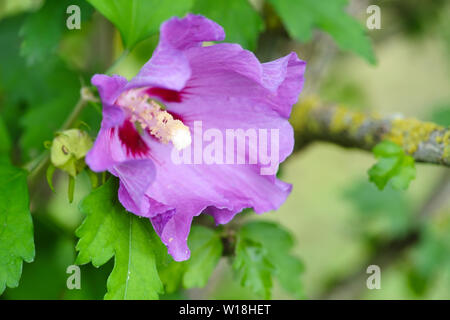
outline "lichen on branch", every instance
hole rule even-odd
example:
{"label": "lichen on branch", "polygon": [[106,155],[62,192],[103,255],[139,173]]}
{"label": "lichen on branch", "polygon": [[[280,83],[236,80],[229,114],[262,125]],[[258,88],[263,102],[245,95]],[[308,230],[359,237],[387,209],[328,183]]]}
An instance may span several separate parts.
{"label": "lichen on branch", "polygon": [[398,115],[384,116],[374,113],[367,113],[352,111],[340,106],[326,106],[318,99],[314,97],[307,97],[294,107],[291,118],[291,122],[295,131],[296,151],[315,141],[322,141],[334,143],[346,147],[371,150],[375,145],[384,140],[390,140],[403,147],[406,153],[414,157],[415,161],[450,166],[450,129],[430,122],[425,122],[412,118],[404,118]]}

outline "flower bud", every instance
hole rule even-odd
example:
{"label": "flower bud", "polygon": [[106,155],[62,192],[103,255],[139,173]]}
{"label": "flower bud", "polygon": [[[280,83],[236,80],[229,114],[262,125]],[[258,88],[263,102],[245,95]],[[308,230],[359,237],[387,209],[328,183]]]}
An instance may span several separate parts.
{"label": "flower bud", "polygon": [[59,132],[52,142],[51,151],[51,163],[56,167],[66,172],[73,177],[74,177],[84,168],[85,164],[83,159],[88,151],[90,150],[93,144],[92,141],[87,133],[78,129],[71,129],[61,132]]}

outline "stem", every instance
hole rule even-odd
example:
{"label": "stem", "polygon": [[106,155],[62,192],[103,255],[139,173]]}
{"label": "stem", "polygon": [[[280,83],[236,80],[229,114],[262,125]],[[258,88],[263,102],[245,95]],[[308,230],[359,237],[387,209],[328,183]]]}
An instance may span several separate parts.
{"label": "stem", "polygon": [[42,154],[42,158],[34,168],[30,170],[30,172],[28,176],[28,183],[30,187],[34,182],[35,177],[39,176],[42,171],[48,166],[50,158],[48,149]]}
{"label": "stem", "polygon": [[80,98],[71,113],[62,126],[60,130],[61,131],[63,131],[69,129],[75,122],[79,116],[81,112],[86,105],[88,101],[83,97],[83,94],[81,94]]}

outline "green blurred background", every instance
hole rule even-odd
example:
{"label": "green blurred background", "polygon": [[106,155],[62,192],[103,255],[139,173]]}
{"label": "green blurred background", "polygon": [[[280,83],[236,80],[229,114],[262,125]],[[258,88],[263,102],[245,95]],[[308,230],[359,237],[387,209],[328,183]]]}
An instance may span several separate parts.
{"label": "green blurred background", "polygon": [[[261,216],[250,215],[244,219],[261,219],[278,221],[296,237],[295,253],[306,264],[303,278],[305,298],[412,299],[450,299],[450,176],[447,168],[417,164],[417,176],[406,193],[387,188],[382,192],[369,183],[366,171],[374,162],[373,156],[365,151],[349,150],[330,144],[316,143],[292,155],[282,166],[282,179],[294,185],[293,192],[281,209]],[[424,120],[434,121],[446,126],[450,125],[450,5],[449,1],[391,0],[387,1],[351,1],[349,11],[365,25],[367,5],[375,4],[381,7],[382,29],[367,31],[373,43],[377,64],[371,65],[357,55],[339,50],[327,34],[315,31],[311,40],[306,43],[291,40],[270,6],[261,5],[261,1],[251,1],[265,19],[266,30],[260,34],[255,52],[263,62],[295,50],[308,64],[305,89],[299,101],[311,95],[319,96],[322,101],[337,102],[355,110],[376,111],[382,114],[402,114]],[[98,270],[89,265],[82,267],[82,290],[67,290],[65,268],[74,262],[75,230],[83,218],[76,205],[90,190],[89,178],[83,174],[77,178],[74,204],[68,204],[66,190],[67,180],[62,174],[55,177],[56,193],[52,194],[44,183],[34,197],[36,256],[35,263],[25,264],[20,287],[6,290],[2,298],[11,299],[93,299],[102,298],[106,289],[106,279],[112,267],[112,262]],[[61,74],[53,74],[55,83],[63,79],[75,88],[80,80],[70,72],[75,70],[87,82],[91,73],[104,71],[123,50],[119,34],[103,16],[86,5],[82,29],[75,32],[65,32],[54,53],[58,60],[45,62],[66,65]],[[23,92],[11,94],[12,90],[0,82],[0,109],[5,119],[18,117],[19,121],[8,128],[17,141],[27,151],[16,156],[22,160],[33,159],[42,143],[33,132],[24,137],[20,134],[27,122],[46,121],[45,109],[23,116],[24,102],[35,98],[33,90],[39,91],[29,81],[39,82],[40,71],[36,71],[36,79],[17,80],[13,85],[21,87]],[[30,68],[18,52],[22,19],[42,5],[41,1],[0,0],[0,57],[3,73]],[[205,288],[181,292],[166,298],[233,299],[256,298],[250,292],[242,289],[234,279],[226,257],[221,262]],[[159,37],[154,36],[139,44],[115,71],[131,78],[150,57]],[[381,265],[381,290],[366,289],[366,268],[373,263]],[[83,119],[92,133],[98,128],[99,116],[92,107],[86,110]],[[287,299],[291,298],[276,286],[273,299]],[[64,94],[58,93],[63,99],[74,100]],[[64,120],[65,113],[54,115]],[[44,88],[54,84],[40,83]],[[48,106],[40,104],[38,108],[52,108]],[[52,131],[52,127],[38,129]],[[2,74],[0,81],[9,75]]]}

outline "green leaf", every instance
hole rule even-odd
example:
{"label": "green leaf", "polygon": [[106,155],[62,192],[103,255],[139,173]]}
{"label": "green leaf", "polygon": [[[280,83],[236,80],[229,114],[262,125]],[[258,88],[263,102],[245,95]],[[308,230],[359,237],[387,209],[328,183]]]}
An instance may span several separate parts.
{"label": "green leaf", "polygon": [[0,188],[0,294],[4,291],[6,286],[13,288],[18,286],[22,271],[22,267],[23,261],[32,262],[35,254],[32,219],[29,209],[29,199],[27,185],[27,177],[26,172],[10,165],[5,161],[0,161],[0,179],[1,183]]}
{"label": "green leaf", "polygon": [[417,295],[426,298],[425,294],[433,288],[435,283],[441,283],[443,288],[447,288],[450,284],[450,278],[447,276],[450,269],[450,220],[449,209],[445,209],[440,212],[420,230],[420,236],[419,241],[411,251],[409,255],[410,260],[407,276],[408,283],[413,292]]}
{"label": "green leaf", "polygon": [[251,240],[244,237],[239,237],[236,244],[236,249],[233,267],[239,279],[242,286],[247,287],[260,296],[270,300],[271,295],[272,281],[272,275],[274,271],[274,268],[271,262],[268,258],[267,252],[260,243]]}
{"label": "green leaf", "polygon": [[10,300],[34,300],[39,299],[44,300],[73,299],[84,300],[88,299],[95,300],[101,299],[105,295],[107,278],[113,267],[111,263],[99,270],[91,265],[81,266],[81,277],[80,282],[81,286],[81,290],[71,290],[67,288],[67,281],[70,274],[66,273],[68,266],[72,265],[75,257],[74,246],[75,248],[75,239],[60,231],[56,225],[49,218],[48,212],[37,212],[37,218],[34,222],[35,243],[37,255],[32,264],[25,264],[19,287],[12,289],[7,289],[4,294],[4,298]]}
{"label": "green leaf", "polygon": [[383,141],[374,147],[373,152],[378,161],[375,165],[370,168],[368,172],[369,176],[369,180],[373,182],[381,191],[389,182],[394,189],[401,190],[406,190],[411,182],[416,176],[416,172],[414,158],[406,154],[402,148],[396,144],[390,141]]}
{"label": "green leaf", "polygon": [[183,284],[185,288],[201,287],[205,286],[220,259],[223,250],[223,246],[219,234],[214,230],[200,226],[193,226],[190,232],[188,243],[191,253],[191,258],[186,263],[186,270],[183,276]]}
{"label": "green leaf", "polygon": [[[22,131],[17,120],[23,113],[23,108],[19,103],[23,104],[23,100],[28,98],[32,99],[34,95],[34,88],[28,79],[23,76],[27,71],[25,62],[23,58],[19,56],[20,44],[21,42],[18,35],[18,32],[23,22],[24,18],[21,14],[10,18],[0,20],[0,43],[4,43],[9,45],[2,46],[2,50],[0,50],[0,89],[1,105],[0,112],[5,124],[8,128],[11,138],[15,141]],[[25,86],[28,90],[22,90]]]}
{"label": "green leaf", "polygon": [[8,154],[11,148],[11,142],[9,134],[7,129],[1,116],[0,118],[0,156],[2,156]]}
{"label": "green leaf", "polygon": [[27,20],[22,16],[18,16],[0,21],[0,42],[9,44],[0,50],[0,87],[6,94],[2,98],[5,103],[2,108],[2,115],[14,141],[20,138],[20,142],[25,160],[33,158],[44,149],[43,141],[53,139],[53,134],[63,123],[78,99],[80,85],[78,76],[73,72],[55,55],[47,55],[44,63],[36,63],[32,68],[27,67],[25,59],[19,54],[21,41],[18,35],[22,22]]}
{"label": "green leaf", "polygon": [[365,32],[365,28],[345,11],[348,1],[344,0],[267,0],[272,4],[282,20],[290,36],[297,39],[302,42],[310,40],[312,36],[312,32],[314,28],[319,28],[331,35],[342,50],[350,50],[360,55],[372,64],[375,64],[375,58],[371,43]]}
{"label": "green leaf", "polygon": [[[45,73],[41,74],[42,79],[33,81],[36,82],[40,81],[46,83],[46,90],[52,91],[40,99],[29,100],[30,106],[20,120],[20,122],[23,127],[23,133],[20,143],[25,150],[26,156],[32,157],[40,152],[44,149],[44,141],[53,139],[55,131],[59,129],[74,107],[79,97],[80,83],[76,74],[72,72],[65,66],[63,62],[58,59],[47,64]],[[47,120],[52,118],[52,122]]]}
{"label": "green leaf", "polygon": [[117,27],[121,33],[125,48],[130,49],[134,47],[139,41],[143,40],[153,34],[158,32],[160,24],[167,19],[173,16],[181,16],[187,13],[190,9],[192,5],[192,0],[110,0],[106,1],[102,0],[88,0],[94,7]]}
{"label": "green leaf", "polygon": [[182,282],[184,273],[186,270],[186,262],[179,262],[175,261],[170,257],[168,255],[167,259],[168,261],[159,268],[159,274],[162,282],[164,286],[164,290],[165,294],[171,294],[175,293],[180,289]]}
{"label": "green leaf", "polygon": [[304,298],[303,288],[300,277],[304,270],[304,266],[301,261],[290,253],[294,244],[294,241],[291,235],[277,224],[268,222],[250,222],[242,227],[240,231],[240,236],[260,244],[266,251],[266,257],[274,267],[273,276],[277,277],[282,287],[287,291],[293,294],[298,298]]}
{"label": "green leaf", "polygon": [[388,187],[381,191],[372,183],[365,179],[359,180],[359,179],[343,189],[343,197],[352,204],[358,213],[358,221],[360,224],[357,229],[365,239],[372,241],[379,238],[387,238],[401,235],[409,230],[412,219],[411,215],[413,211],[410,206],[410,200],[405,193]]}
{"label": "green leaf", "polygon": [[63,0],[54,1],[48,0],[44,4],[37,12],[29,14],[25,21],[20,33],[23,38],[20,54],[25,57],[29,65],[41,62],[56,51],[60,39],[66,26],[64,20],[67,6],[71,3],[67,1]]}
{"label": "green leaf", "polygon": [[171,257],[167,257],[167,262],[160,267],[160,276],[165,288],[165,293],[170,294],[177,292],[180,288],[182,284],[184,288],[204,287],[207,283],[222,255],[223,247],[218,229],[213,230],[199,225],[194,225],[191,229],[188,240],[188,244],[191,251],[191,255],[189,260],[181,262],[174,261]]}
{"label": "green leaf", "polygon": [[51,164],[50,163],[46,171],[46,179],[49,186],[52,191],[55,192],[55,190],[53,184],[53,177],[56,167]]}
{"label": "green leaf", "polygon": [[162,284],[157,271],[157,258],[161,250],[166,250],[155,233],[148,219],[142,219],[128,212],[122,207],[117,198],[118,183],[116,179],[111,177],[104,185],[94,190],[81,202],[80,209],[88,216],[75,233],[80,239],[76,248],[79,252],[76,262],[78,264],[85,264],[91,262],[96,267],[103,265],[114,256],[115,260],[114,268],[108,279],[105,299],[157,299],[163,290]]}
{"label": "green leaf", "polygon": [[43,62],[47,59],[49,55],[56,53],[60,40],[65,32],[76,32],[76,30],[68,30],[66,26],[66,20],[69,16],[66,11],[70,5],[76,5],[80,7],[81,20],[83,21],[90,17],[93,10],[84,0],[47,0],[41,8],[35,12],[30,13],[27,17],[19,33],[23,38],[20,51],[21,55],[26,58],[28,64],[31,65]]}
{"label": "green leaf", "polygon": [[[12,141],[20,141],[22,160],[26,161],[34,158],[45,149],[43,145],[45,140],[52,140],[54,132],[59,129],[75,105],[79,97],[80,83],[79,76],[67,67],[65,63],[56,55],[47,55],[44,63],[36,63],[32,68],[28,67],[25,58],[20,55],[21,40],[18,35],[21,27],[28,16],[21,15],[5,19],[0,21],[0,43],[8,43],[0,51],[0,94],[2,102],[1,115],[8,129]],[[93,108],[86,108],[80,118],[91,125],[92,121],[90,119],[98,116]],[[84,7],[82,7],[82,17],[86,16]],[[94,121],[98,125],[101,121]],[[79,32],[73,30],[67,32]],[[92,9],[90,5],[85,5]]]}
{"label": "green leaf", "polygon": [[201,14],[215,21],[224,27],[226,34],[226,42],[240,43],[245,48],[252,50],[256,48],[259,33],[263,31],[264,27],[263,21],[259,14],[255,11],[247,0],[196,0],[192,10],[194,13]]}
{"label": "green leaf", "polygon": [[[67,275],[65,271],[67,267],[73,263],[74,257],[74,242],[71,237],[68,237],[47,220],[46,212],[38,212],[39,220],[37,218],[34,222],[35,243],[37,255],[32,264],[26,265],[24,267],[19,287],[12,289],[5,290],[5,299],[61,299],[62,293],[66,287]],[[85,275],[82,274],[82,281]]]}

